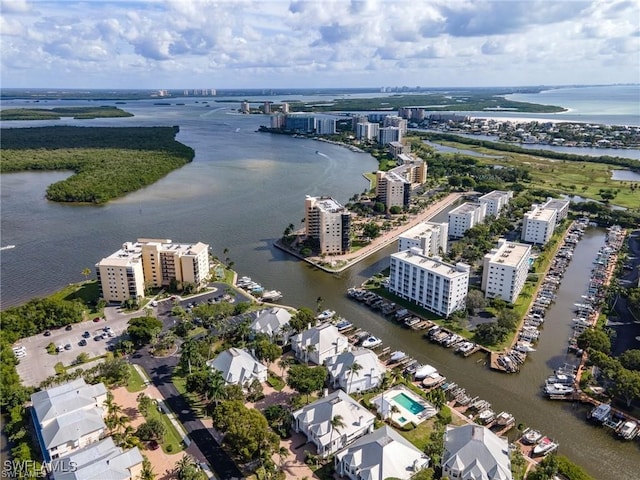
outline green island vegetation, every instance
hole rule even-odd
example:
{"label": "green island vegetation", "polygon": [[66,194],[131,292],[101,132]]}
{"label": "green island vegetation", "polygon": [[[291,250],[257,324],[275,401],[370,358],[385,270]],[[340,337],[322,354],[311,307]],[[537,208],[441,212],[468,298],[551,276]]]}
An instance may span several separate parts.
{"label": "green island vegetation", "polygon": [[30,170],[69,170],[75,173],[68,178],[47,187],[46,198],[52,201],[76,203],[102,204],[151,184],[193,160],[194,150],[174,140],[180,127],[127,127],[123,128],[56,126],[50,127],[2,129],[2,144],[0,173],[6,173]]}
{"label": "green island vegetation", "polygon": [[57,107],[49,109],[39,108],[26,108],[8,109],[0,110],[0,120],[4,121],[21,120],[58,120],[64,117],[72,117],[76,119],[112,118],[121,117],[130,117],[134,115],[117,107],[107,106],[99,107]]}

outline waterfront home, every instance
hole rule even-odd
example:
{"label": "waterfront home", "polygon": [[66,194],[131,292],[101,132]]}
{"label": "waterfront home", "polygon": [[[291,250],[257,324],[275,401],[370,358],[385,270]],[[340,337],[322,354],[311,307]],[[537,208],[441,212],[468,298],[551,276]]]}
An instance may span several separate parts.
{"label": "waterfront home", "polygon": [[338,474],[353,480],[383,480],[391,478],[402,480],[408,480],[418,471],[428,467],[430,459],[392,428],[386,425],[358,439],[354,443],[335,454],[335,467]]}
{"label": "waterfront home", "polygon": [[255,317],[250,325],[250,330],[255,334],[262,334],[266,335],[274,342],[278,342],[285,344],[288,342],[291,331],[289,327],[291,316],[290,312],[284,308],[278,307],[274,307],[260,310],[254,313]]}
{"label": "waterfront home", "polygon": [[106,426],[103,419],[106,413],[102,406],[107,398],[107,391],[104,384],[88,385],[81,377],[68,383],[31,394],[33,423],[44,460],[49,461],[69,454],[99,440],[105,434]]}
{"label": "waterfront home", "polygon": [[52,461],[50,468],[53,480],[76,480],[99,479],[133,480],[140,478],[143,466],[143,458],[137,446],[125,451],[121,448],[116,446],[111,436],[90,445],[63,458]]}
{"label": "waterfront home", "polygon": [[222,352],[214,359],[207,361],[207,367],[220,371],[224,379],[227,384],[236,384],[241,386],[245,386],[257,379],[261,383],[267,381],[267,368],[262,364],[250,353],[243,349],[233,347]]}
{"label": "waterfront home", "polygon": [[373,431],[375,416],[364,407],[354,400],[347,394],[340,389],[333,393],[317,400],[293,413],[293,430],[306,434],[307,440],[316,446],[318,456],[327,457],[348,445],[356,439]]}
{"label": "waterfront home", "polygon": [[332,357],[328,358],[325,363],[329,373],[329,381],[334,388],[340,388],[349,394],[366,391],[378,387],[381,383],[387,368],[381,364],[376,354],[368,349],[359,349],[357,350],[344,352]]}
{"label": "waterfront home", "polygon": [[470,424],[457,427],[447,425],[444,438],[444,451],[442,457],[442,475],[453,479],[476,480],[486,479],[499,480],[512,480],[508,443],[506,438],[497,436],[491,430],[479,425]]}
{"label": "waterfront home", "polygon": [[306,362],[310,361],[318,365],[322,365],[329,357],[337,355],[343,352],[351,350],[351,346],[346,336],[342,335],[334,325],[326,323],[308,329],[292,337],[291,342],[292,349],[296,357],[300,360]]}

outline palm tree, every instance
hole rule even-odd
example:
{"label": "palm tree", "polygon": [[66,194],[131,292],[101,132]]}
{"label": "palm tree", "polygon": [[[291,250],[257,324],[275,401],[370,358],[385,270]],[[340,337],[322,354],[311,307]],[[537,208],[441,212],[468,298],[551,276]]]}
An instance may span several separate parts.
{"label": "palm tree", "polygon": [[331,431],[330,440],[330,450],[333,440],[333,432],[336,431],[341,431],[346,425],[342,416],[338,414],[333,416],[330,422],[331,427],[332,427]]}
{"label": "palm tree", "polygon": [[89,277],[91,274],[91,269],[87,268],[84,268],[82,271],[82,275],[85,277],[85,281],[88,281]]}
{"label": "palm tree", "polygon": [[283,471],[284,461],[288,456],[289,454],[289,450],[285,447],[281,446],[278,450],[277,452],[279,459],[279,469]]}
{"label": "palm tree", "polygon": [[107,412],[107,415],[105,419],[105,423],[111,434],[118,427],[120,414],[122,413],[122,408],[119,404],[115,403],[113,395],[111,391],[107,391],[107,397],[103,404],[106,408]]}
{"label": "palm tree", "polygon": [[140,474],[140,480],[155,480],[156,476],[153,470],[152,464],[151,463],[147,457],[143,455],[143,459],[142,470]]}
{"label": "palm tree", "polygon": [[359,376],[359,371],[363,368],[361,364],[360,364],[356,361],[355,360],[349,368],[348,367],[349,375],[349,383],[348,387],[347,392],[350,393],[354,375]]}
{"label": "palm tree", "polygon": [[311,353],[315,352],[317,349],[315,345],[311,344],[309,345],[308,345],[304,348],[305,356],[305,362],[308,366],[309,361],[309,357]]}
{"label": "palm tree", "polygon": [[217,406],[220,399],[224,394],[226,385],[226,383],[220,371],[216,369],[211,369],[208,378],[208,383],[206,393],[206,397],[211,399],[214,403],[215,406]]}
{"label": "palm tree", "polygon": [[191,455],[186,454],[176,462],[174,469],[174,473],[176,477],[180,480],[184,480],[194,478],[197,473],[197,466],[195,460]]}

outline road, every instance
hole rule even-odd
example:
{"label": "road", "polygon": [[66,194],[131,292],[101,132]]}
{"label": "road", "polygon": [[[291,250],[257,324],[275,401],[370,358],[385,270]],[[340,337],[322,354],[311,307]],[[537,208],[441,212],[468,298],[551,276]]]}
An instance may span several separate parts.
{"label": "road", "polygon": [[178,361],[178,356],[172,356],[161,358],[154,358],[147,347],[135,353],[131,358],[131,362],[140,365],[163,396],[166,404],[170,407],[178,420],[182,423],[192,442],[186,451],[199,461],[205,461],[209,463],[218,478],[225,480],[243,479],[241,472],[232,460],[226,453],[195,413],[188,403],[178,392],[172,382],[172,373]]}
{"label": "road", "polygon": [[[617,318],[613,321],[608,321],[607,326],[616,332],[616,338],[612,345],[613,355],[617,356],[629,349],[640,349],[640,319],[635,319],[628,308],[626,299],[620,295],[616,300],[614,308]],[[631,268],[623,270],[622,276],[618,279],[620,287],[627,288],[632,288],[638,286],[640,271],[640,230],[635,230],[630,233],[628,242],[629,246],[628,258],[626,262]]]}

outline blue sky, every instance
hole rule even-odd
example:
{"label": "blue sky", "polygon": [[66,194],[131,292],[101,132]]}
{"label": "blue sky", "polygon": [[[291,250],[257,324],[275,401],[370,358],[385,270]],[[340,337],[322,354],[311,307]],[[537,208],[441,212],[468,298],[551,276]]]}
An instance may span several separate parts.
{"label": "blue sky", "polygon": [[640,2],[636,0],[577,1],[573,0],[365,0],[361,1],[277,0],[150,0],[144,1],[0,0],[0,52],[2,88],[137,88],[141,89],[418,86],[426,87],[640,83]]}

